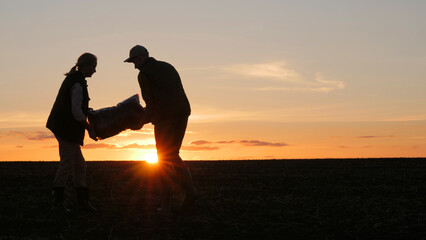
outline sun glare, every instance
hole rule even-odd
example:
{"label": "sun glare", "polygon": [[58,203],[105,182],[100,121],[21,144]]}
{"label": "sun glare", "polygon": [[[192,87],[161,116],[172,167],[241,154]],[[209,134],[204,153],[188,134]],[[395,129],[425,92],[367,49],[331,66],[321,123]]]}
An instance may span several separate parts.
{"label": "sun glare", "polygon": [[148,153],[150,154],[145,154],[143,159],[147,162],[147,163],[154,164],[158,162],[157,154],[155,153]]}

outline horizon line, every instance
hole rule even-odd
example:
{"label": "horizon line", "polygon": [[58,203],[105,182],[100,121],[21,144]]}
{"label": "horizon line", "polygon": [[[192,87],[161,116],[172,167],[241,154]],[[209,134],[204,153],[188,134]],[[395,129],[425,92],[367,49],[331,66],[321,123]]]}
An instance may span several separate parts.
{"label": "horizon line", "polygon": [[[268,159],[237,159],[233,160],[231,159],[225,160],[227,159],[219,160],[182,160],[185,162],[223,162],[230,161],[228,162],[235,161],[303,161],[303,160],[307,161],[311,160],[382,160],[405,159],[426,159],[426,157],[370,157],[372,158],[364,157],[353,157],[349,158],[290,158]],[[0,163],[21,163],[44,162],[48,163],[51,162],[61,162],[58,160],[26,160],[18,161],[0,161]],[[147,160],[86,160],[86,162],[147,162]]]}

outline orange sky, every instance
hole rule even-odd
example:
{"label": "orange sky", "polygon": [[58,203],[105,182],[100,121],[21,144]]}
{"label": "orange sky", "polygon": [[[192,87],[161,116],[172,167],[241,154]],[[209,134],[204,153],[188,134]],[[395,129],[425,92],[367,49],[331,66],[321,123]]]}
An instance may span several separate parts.
{"label": "orange sky", "polygon": [[[151,2],[123,1],[22,1],[0,1],[0,52],[0,161],[55,161],[59,159],[56,141],[44,125],[64,76],[82,52],[91,52],[98,56],[97,72],[89,79],[90,107],[96,109],[112,106],[140,91],[136,78],[138,73],[131,64],[123,63],[130,48],[137,44],[146,46],[153,57],[173,64],[179,72],[192,107],[192,113],[181,153],[185,160],[268,159],[295,158],[426,157],[426,86],[425,75],[426,3],[422,1],[318,1],[312,0],[300,2],[274,1],[188,1],[184,3],[172,1]],[[155,153],[152,125],[148,125],[138,132],[127,131],[112,138],[96,142],[86,137],[83,153],[87,160],[143,160]]]}
{"label": "orange sky", "polygon": [[[268,123],[266,127],[263,123],[256,123],[248,121],[235,123],[198,123],[190,124],[184,142],[181,153],[182,157],[187,160],[214,160],[247,159],[316,158],[381,157],[421,157],[426,155],[424,131],[426,131],[425,121],[391,122],[333,123]],[[144,160],[155,152],[155,148],[152,130],[152,125],[146,125],[143,129],[135,132],[130,130],[111,138],[95,142],[86,136],[86,140],[83,153],[87,160]],[[49,132],[41,128],[18,128],[14,130],[1,130],[1,142],[0,153],[3,160],[23,161],[27,160],[36,161],[50,161],[58,159],[58,150],[56,141]],[[267,140],[258,138],[260,136],[269,136]],[[216,134],[218,130],[225,133]]]}

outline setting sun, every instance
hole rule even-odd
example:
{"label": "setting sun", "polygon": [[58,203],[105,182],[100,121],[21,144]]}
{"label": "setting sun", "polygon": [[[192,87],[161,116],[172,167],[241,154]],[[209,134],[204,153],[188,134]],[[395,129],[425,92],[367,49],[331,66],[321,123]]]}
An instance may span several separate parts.
{"label": "setting sun", "polygon": [[147,153],[149,154],[145,154],[143,157],[143,161],[144,159],[147,163],[154,164],[158,162],[158,158],[156,153]]}

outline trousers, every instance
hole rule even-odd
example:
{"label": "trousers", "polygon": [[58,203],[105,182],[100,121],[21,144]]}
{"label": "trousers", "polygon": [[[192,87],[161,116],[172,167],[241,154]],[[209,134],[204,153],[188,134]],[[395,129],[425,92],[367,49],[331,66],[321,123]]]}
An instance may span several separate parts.
{"label": "trousers", "polygon": [[160,162],[167,162],[182,167],[183,163],[179,153],[185,133],[187,126],[188,121],[188,117],[178,117],[180,118],[167,119],[154,124],[154,132],[157,152],[158,158]]}
{"label": "trousers", "polygon": [[81,151],[80,145],[62,139],[57,137],[59,145],[59,149],[60,161],[53,183],[54,187],[65,187],[67,183],[68,178],[72,175],[74,187],[86,187],[86,167],[87,165]]}

